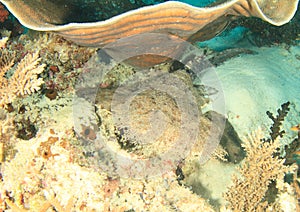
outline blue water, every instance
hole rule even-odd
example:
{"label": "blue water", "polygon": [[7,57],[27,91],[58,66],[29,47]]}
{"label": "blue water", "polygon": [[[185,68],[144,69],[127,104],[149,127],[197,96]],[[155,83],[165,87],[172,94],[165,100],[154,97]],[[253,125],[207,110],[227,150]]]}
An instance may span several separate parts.
{"label": "blue water", "polygon": [[226,49],[234,47],[239,42],[245,37],[245,32],[246,34],[249,30],[247,28],[238,26],[239,27],[233,28],[235,29],[226,30],[219,35],[211,39],[206,41],[200,42],[197,44],[201,47],[208,47],[216,51],[222,51]]}
{"label": "blue water", "polygon": [[197,0],[199,1],[193,0],[180,0],[180,2],[182,2],[195,6],[200,7],[204,7],[216,1],[217,0]]}
{"label": "blue water", "polygon": [[[199,7],[204,7],[216,1],[217,0],[180,0],[179,2],[187,3],[188,4]],[[149,5],[161,3],[166,1],[164,0],[142,0],[145,4]]]}

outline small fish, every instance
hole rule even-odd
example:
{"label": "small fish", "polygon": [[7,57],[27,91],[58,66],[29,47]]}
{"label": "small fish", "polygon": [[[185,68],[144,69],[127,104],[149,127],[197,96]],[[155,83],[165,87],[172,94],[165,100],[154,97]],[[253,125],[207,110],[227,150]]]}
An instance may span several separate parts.
{"label": "small fish", "polygon": [[290,128],[292,131],[298,131],[296,132],[300,131],[300,124],[297,125]]}

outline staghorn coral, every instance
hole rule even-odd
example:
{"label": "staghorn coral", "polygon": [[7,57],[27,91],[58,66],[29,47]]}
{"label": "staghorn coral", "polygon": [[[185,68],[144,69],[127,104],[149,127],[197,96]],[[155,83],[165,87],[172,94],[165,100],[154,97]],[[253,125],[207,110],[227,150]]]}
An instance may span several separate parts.
{"label": "staghorn coral", "polygon": [[44,82],[42,78],[38,78],[38,74],[42,73],[44,69],[45,65],[39,65],[40,59],[37,52],[33,53],[28,53],[18,64],[12,76],[8,78],[7,73],[11,69],[14,63],[14,53],[11,53],[5,49],[1,50],[0,73],[0,107],[5,107],[9,103],[11,103],[15,98],[19,96],[23,96],[27,94],[30,94],[40,89],[40,87]]}
{"label": "staghorn coral", "polygon": [[284,182],[283,181],[285,173],[292,171],[292,168],[284,165],[284,160],[273,155],[278,151],[280,144],[278,140],[267,142],[262,142],[263,135],[260,129],[259,131],[250,135],[245,141],[243,145],[247,153],[247,157],[241,167],[237,169],[240,171],[241,178],[234,174],[233,179],[233,185],[228,190],[225,195],[225,198],[228,203],[228,208],[234,211],[258,211],[267,209],[270,206],[264,198],[269,185],[272,181],[276,181],[277,185]]}

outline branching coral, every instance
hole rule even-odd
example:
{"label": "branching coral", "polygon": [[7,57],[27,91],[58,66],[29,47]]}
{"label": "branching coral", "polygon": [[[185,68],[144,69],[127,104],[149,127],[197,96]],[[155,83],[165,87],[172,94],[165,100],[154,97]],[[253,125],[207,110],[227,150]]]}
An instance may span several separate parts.
{"label": "branching coral", "polygon": [[24,50],[29,51],[33,49],[39,50],[42,60],[41,62],[47,64],[46,73],[42,76],[45,80],[45,84],[47,89],[58,92],[64,91],[68,91],[73,90],[73,85],[75,84],[75,80],[81,70],[80,68],[84,65],[95,52],[96,50],[95,48],[91,48],[81,47],[63,39],[60,37],[51,33],[38,33],[30,32],[30,34],[20,36],[19,43],[23,45]]}
{"label": "branching coral", "polygon": [[19,96],[23,96],[27,94],[30,94],[40,89],[40,87],[44,82],[42,78],[38,78],[38,74],[44,71],[45,64],[39,65],[40,60],[38,52],[32,54],[28,53],[18,64],[14,72],[14,74],[10,77],[7,76],[7,72],[11,69],[14,63],[14,57],[13,53],[9,53],[9,51],[3,50],[1,51],[0,70],[0,107],[5,107],[7,104],[12,102],[15,98]]}
{"label": "branching coral", "polygon": [[277,152],[280,145],[278,140],[267,142],[262,142],[263,134],[259,131],[250,135],[248,139],[246,139],[243,145],[247,153],[247,156],[243,164],[239,169],[241,177],[235,176],[233,178],[233,184],[225,195],[225,199],[229,202],[229,208],[235,211],[258,211],[264,209],[268,206],[268,202],[264,200],[265,195],[268,189],[269,184],[273,181],[280,182],[282,183],[284,178],[285,173],[293,170],[289,167],[284,165],[284,161],[273,154]]}
{"label": "branching coral", "polygon": [[282,128],[281,127],[282,123],[287,115],[290,108],[289,109],[290,102],[286,102],[281,105],[281,109],[278,109],[277,112],[278,113],[275,117],[270,111],[267,111],[266,113],[273,123],[271,127],[270,128],[270,138],[264,140],[268,142],[271,140],[274,141],[277,137],[281,137],[280,138],[284,135],[285,131],[280,129]]}

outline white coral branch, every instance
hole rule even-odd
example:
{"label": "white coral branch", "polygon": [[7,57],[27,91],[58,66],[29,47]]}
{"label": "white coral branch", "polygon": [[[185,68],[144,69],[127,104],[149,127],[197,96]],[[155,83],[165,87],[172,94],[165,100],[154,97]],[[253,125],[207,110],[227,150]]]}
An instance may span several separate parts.
{"label": "white coral branch", "polygon": [[0,39],[0,48],[4,48],[7,41],[8,41],[8,37],[4,37]]}
{"label": "white coral branch", "polygon": [[40,65],[40,60],[38,52],[31,54],[27,54],[18,64],[13,75],[8,79],[4,76],[6,72],[10,69],[13,64],[13,60],[14,56],[9,57],[9,55],[2,52],[2,54],[8,58],[1,58],[2,64],[0,62],[0,108],[11,102],[18,96],[23,96],[27,94],[30,94],[40,89],[40,87],[44,82],[42,78],[38,78],[38,75],[44,71],[45,66],[44,64]]}
{"label": "white coral branch", "polygon": [[44,69],[45,65],[44,64],[40,65],[39,64],[41,58],[38,57],[38,52],[31,54],[27,54],[21,61],[18,65],[14,74],[11,78],[10,81],[9,85],[16,95],[20,95],[22,96],[26,94],[30,94],[40,89],[40,87],[44,82],[42,78],[38,78],[38,74],[42,73]]}

